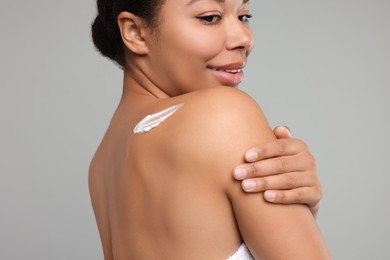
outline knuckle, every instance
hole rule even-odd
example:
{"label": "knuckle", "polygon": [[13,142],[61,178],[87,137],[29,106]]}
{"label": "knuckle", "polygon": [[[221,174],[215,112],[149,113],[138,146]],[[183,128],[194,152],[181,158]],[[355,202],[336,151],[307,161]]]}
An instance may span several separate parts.
{"label": "knuckle", "polygon": [[298,139],[291,139],[290,141],[290,145],[294,150],[298,150],[302,148],[303,141],[302,141]]}
{"label": "knuckle", "polygon": [[251,176],[256,176],[258,172],[258,169],[257,165],[253,164],[251,164],[250,167],[250,171],[249,171]]}
{"label": "knuckle", "polygon": [[313,168],[317,168],[317,161],[315,157],[311,154],[310,154],[312,166]]}
{"label": "knuckle", "polygon": [[282,154],[286,154],[288,147],[287,143],[285,142],[280,142],[279,145],[279,153]]}
{"label": "knuckle", "polygon": [[316,170],[317,166],[316,164],[316,160],[313,155],[312,155],[309,153],[304,153],[306,154],[301,154],[299,157],[302,162],[301,166],[303,170],[311,174],[307,174],[309,175],[313,178],[316,178],[317,174]]}
{"label": "knuckle", "polygon": [[258,178],[256,182],[257,182],[257,187],[261,190],[267,190],[269,186],[269,184],[267,180],[263,178]]}
{"label": "knuckle", "polygon": [[314,156],[312,154],[308,153],[307,156],[307,161],[308,163],[310,168],[316,168],[316,160]]}
{"label": "knuckle", "polygon": [[285,182],[287,189],[291,189],[295,187],[296,187],[296,178],[294,176],[290,175],[286,176]]}
{"label": "knuckle", "polygon": [[300,140],[296,140],[293,145],[292,145],[295,152],[298,153],[308,153],[308,149],[307,144]]}
{"label": "knuckle", "polygon": [[308,151],[309,149],[308,145],[303,141],[302,140],[298,140],[297,145],[298,143],[298,148],[302,150],[303,151]]}
{"label": "knuckle", "polygon": [[282,172],[286,172],[288,165],[288,163],[286,159],[282,157],[278,157],[280,158],[277,158],[279,171]]}

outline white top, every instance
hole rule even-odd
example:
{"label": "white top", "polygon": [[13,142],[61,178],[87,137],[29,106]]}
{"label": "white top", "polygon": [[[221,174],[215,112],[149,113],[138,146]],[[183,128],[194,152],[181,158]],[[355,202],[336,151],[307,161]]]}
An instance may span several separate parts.
{"label": "white top", "polygon": [[242,243],[236,252],[236,253],[229,257],[227,260],[254,260],[254,259],[250,252],[245,243]]}

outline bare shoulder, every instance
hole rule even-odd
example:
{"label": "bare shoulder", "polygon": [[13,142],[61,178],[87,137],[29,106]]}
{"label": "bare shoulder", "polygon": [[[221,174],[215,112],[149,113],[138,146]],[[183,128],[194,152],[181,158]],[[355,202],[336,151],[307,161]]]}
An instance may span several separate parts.
{"label": "bare shoulder", "polygon": [[246,93],[240,90],[228,87],[217,87],[215,88],[199,91],[188,96],[183,107],[183,117],[191,120],[181,121],[185,124],[190,124],[196,132],[204,130],[210,134],[202,137],[207,138],[214,137],[210,135],[218,133],[218,136],[227,135],[244,134],[250,128],[256,126],[256,130],[263,129],[262,134],[268,133],[268,137],[273,137],[272,131],[260,107],[254,99]]}
{"label": "bare shoulder", "polygon": [[235,88],[227,87],[217,87],[208,89],[195,92],[190,94],[188,99],[189,103],[193,103],[198,108],[195,112],[203,113],[207,109],[209,113],[224,114],[230,112],[231,116],[239,115],[239,114],[251,112],[248,116],[253,115],[253,113],[262,113],[260,108],[256,101],[253,98],[243,91]]}
{"label": "bare shoulder", "polygon": [[300,205],[293,205],[285,206],[269,204],[258,194],[247,194],[242,191],[239,182],[234,181],[232,174],[234,167],[244,162],[243,155],[248,148],[276,139],[261,109],[254,99],[240,90],[228,88],[214,88],[192,94],[185,102],[180,115],[176,117],[176,125],[173,147],[178,152],[177,157],[187,167],[194,169],[201,174],[207,172],[206,178],[210,178],[223,190],[230,201],[242,236],[254,256],[259,258],[286,259],[329,259],[325,244],[316,224],[307,207]]}
{"label": "bare shoulder", "polygon": [[225,186],[227,183],[231,183],[231,172],[236,165],[243,163],[243,154],[251,146],[266,142],[275,138],[271,129],[260,107],[254,99],[244,92],[240,90],[228,87],[217,87],[215,88],[199,91],[192,93],[183,99],[184,104],[173,120],[170,135],[174,135],[174,142],[170,147],[178,154],[176,158],[198,169],[199,171],[206,172],[205,168],[213,164],[213,172],[218,182]]}

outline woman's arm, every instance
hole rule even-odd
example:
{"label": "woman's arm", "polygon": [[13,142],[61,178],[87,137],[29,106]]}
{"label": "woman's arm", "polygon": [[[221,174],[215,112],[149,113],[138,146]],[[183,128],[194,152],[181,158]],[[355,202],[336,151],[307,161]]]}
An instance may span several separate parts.
{"label": "woman's arm", "polygon": [[318,177],[315,159],[304,142],[298,139],[293,139],[287,127],[280,126],[274,129],[274,133],[278,140],[274,140],[250,149],[245,153],[245,158],[247,163],[237,166],[234,171],[234,177],[238,180],[242,180],[242,188],[247,192],[264,192],[264,199],[270,202],[280,204],[307,204],[315,217],[319,209],[323,192],[321,184]]}
{"label": "woman's arm", "polygon": [[307,207],[303,205],[281,205],[268,203],[255,193],[244,193],[239,184],[232,178],[231,173],[235,165],[244,163],[243,153],[255,144],[261,145],[276,139],[261,110],[253,99],[239,90],[224,87],[211,90],[197,100],[203,100],[195,106],[205,111],[198,112],[194,119],[195,125],[189,127],[188,131],[196,131],[188,135],[196,136],[196,140],[192,139],[191,143],[196,142],[197,150],[193,152],[194,160],[198,163],[197,168],[202,169],[209,173],[212,167],[213,175],[208,177],[214,178],[231,202],[240,232],[242,236],[255,258],[276,259],[330,259],[323,239],[312,215]]}

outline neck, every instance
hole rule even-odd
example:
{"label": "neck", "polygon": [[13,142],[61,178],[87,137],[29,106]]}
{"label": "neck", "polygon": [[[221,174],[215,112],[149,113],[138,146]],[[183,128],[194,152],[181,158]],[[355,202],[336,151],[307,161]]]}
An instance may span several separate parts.
{"label": "neck", "polygon": [[149,79],[145,73],[137,67],[127,67],[124,68],[123,91],[123,96],[132,93],[140,95],[148,96],[153,97],[157,99],[163,99],[171,97],[162,90]]}

